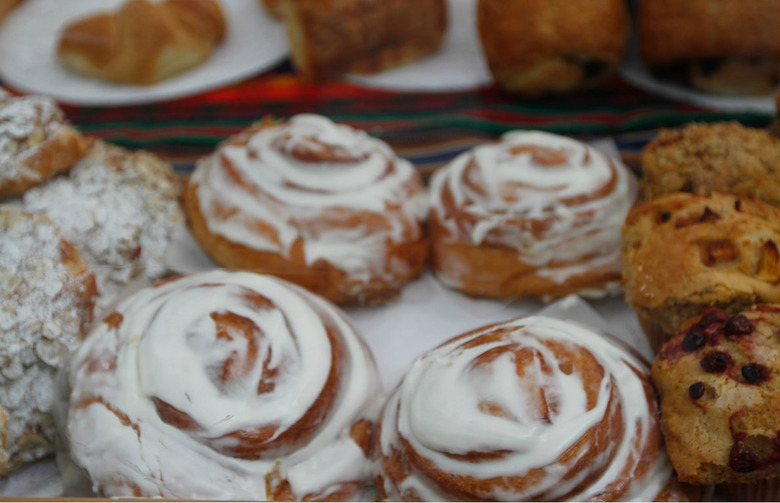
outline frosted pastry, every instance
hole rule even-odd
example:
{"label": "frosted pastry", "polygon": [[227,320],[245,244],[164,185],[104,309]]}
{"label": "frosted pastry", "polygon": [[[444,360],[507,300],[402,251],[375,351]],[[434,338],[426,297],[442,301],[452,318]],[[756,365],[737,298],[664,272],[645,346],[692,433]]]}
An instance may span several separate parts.
{"label": "frosted pastry", "polygon": [[554,298],[573,293],[597,295],[619,291],[620,273],[620,227],[635,198],[636,178],[624,165],[585,143],[558,135],[535,131],[511,131],[494,142],[481,145],[459,156],[434,174],[430,183],[432,259],[434,271],[446,285],[472,295],[501,298],[532,297]]}
{"label": "frosted pastry", "polygon": [[342,313],[328,302],[280,279],[249,273],[214,270],[162,282],[139,291],[123,301],[93,329],[75,355],[69,368],[70,391],[68,408],[67,431],[72,459],[88,473],[97,494],[111,497],[157,497],[169,499],[252,500],[359,499],[369,474],[366,456],[381,394],[376,366],[369,350]]}

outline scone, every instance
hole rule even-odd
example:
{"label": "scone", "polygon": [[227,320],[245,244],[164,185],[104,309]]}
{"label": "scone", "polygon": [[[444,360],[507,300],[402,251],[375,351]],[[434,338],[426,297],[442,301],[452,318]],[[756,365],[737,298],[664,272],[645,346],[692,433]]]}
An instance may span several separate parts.
{"label": "scone", "polygon": [[55,101],[45,96],[34,95],[14,97],[0,89],[0,198],[20,195],[32,187],[39,185],[69,169],[87,153],[92,141],[84,137],[76,128],[71,125]]}
{"label": "scone", "polygon": [[144,151],[133,152],[98,140],[86,157],[76,165],[66,177],[60,177],[27,192],[24,196],[22,206],[26,211],[45,214],[59,226],[63,234],[80,252],[93,267],[97,275],[100,294],[99,305],[104,308],[127,284],[136,279],[155,280],[165,273],[164,258],[174,227],[184,220],[180,205],[181,183],[174,173],[171,166],[152,153]]}
{"label": "scone", "polygon": [[97,291],[92,270],[76,249],[62,237],[54,223],[45,216],[26,213],[3,206],[0,210],[0,359],[2,366],[0,373],[0,477],[54,453],[56,432],[52,414],[56,397],[55,380],[60,367],[64,365],[70,351],[78,347],[92,319]]}
{"label": "scone", "polygon": [[59,35],[56,50],[57,60],[66,68],[76,73],[102,80],[118,83],[144,85],[154,84],[182,73],[203,63],[223,39],[227,28],[222,8],[217,0],[165,0],[157,3],[147,0],[128,0],[115,11],[102,11],[74,21],[64,27]]}
{"label": "scone", "polygon": [[526,95],[538,95],[569,92],[595,86],[613,74],[622,61],[629,31],[627,4],[622,0],[582,0],[575,2],[567,0],[478,0],[477,24],[483,52],[495,82],[506,91]]}
{"label": "scone", "polygon": [[199,161],[185,189],[183,203],[191,232],[203,250],[224,267],[272,274],[302,286],[340,304],[381,304],[397,298],[403,287],[417,276],[427,263],[428,245],[424,224],[428,207],[422,177],[409,161],[398,157],[388,144],[361,131],[314,114],[307,114],[276,122],[269,120],[256,124],[221,144],[214,153]]}
{"label": "scone", "polygon": [[575,293],[583,295],[603,295],[620,292],[620,228],[635,198],[636,182],[634,175],[624,165],[589,145],[575,139],[539,131],[518,131],[510,131],[495,141],[480,145],[462,154],[433,174],[429,188],[431,211],[429,222],[432,246],[432,267],[437,276],[445,285],[471,295],[505,299],[527,297],[551,299]]}
{"label": "scone", "polygon": [[642,178],[640,184],[640,198],[649,199],[671,192],[690,192],[700,194],[709,194],[713,192],[731,193],[746,198],[755,199],[780,207],[780,138],[774,137],[765,130],[745,127],[736,122],[718,122],[714,123],[693,123],[680,128],[662,130],[642,151]]}
{"label": "scone", "polygon": [[755,303],[780,303],[780,209],[763,203],[719,193],[707,196],[684,193],[673,193],[644,202],[632,209],[623,227],[622,270],[626,301],[633,308],[653,350],[658,351],[665,340],[678,332],[685,321],[701,314],[709,307],[716,306],[732,314]]}
{"label": "scone", "polygon": [[701,317],[693,320],[664,345],[652,368],[652,377],[660,396],[662,424],[668,452],[680,479],[694,484],[728,484],[735,501],[749,501],[761,498],[761,492],[769,484],[775,487],[772,502],[780,495],[780,446],[778,439],[780,424],[780,305],[756,305],[731,315],[717,308],[708,309]]}
{"label": "scone", "polygon": [[415,61],[432,54],[440,48],[447,26],[446,0],[280,0],[279,8],[287,29],[292,61],[297,70],[308,80],[321,80],[335,78],[347,73],[370,74]]}
{"label": "scone", "polygon": [[641,57],[652,72],[660,76],[682,81],[702,91],[720,94],[747,95],[771,92],[780,79],[780,0],[752,0],[748,2],[740,0],[643,0],[638,3],[637,19]]}

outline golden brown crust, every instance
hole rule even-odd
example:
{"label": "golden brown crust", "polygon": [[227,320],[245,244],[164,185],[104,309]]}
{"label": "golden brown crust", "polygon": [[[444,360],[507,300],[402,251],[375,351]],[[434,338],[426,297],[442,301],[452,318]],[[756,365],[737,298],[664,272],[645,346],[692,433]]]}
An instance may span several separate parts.
{"label": "golden brown crust", "polygon": [[573,3],[565,0],[539,0],[519,2],[515,0],[479,0],[477,16],[478,28],[484,54],[495,82],[509,92],[531,95],[568,92],[598,84],[614,72],[622,60],[628,33],[628,16],[626,3],[620,0],[590,0]]}
{"label": "golden brown crust", "polygon": [[642,168],[643,178],[640,183],[640,196],[647,200],[670,192],[691,192],[705,195],[714,192],[723,192],[761,201],[780,207],[780,138],[773,137],[765,130],[744,127],[735,121],[714,123],[690,124],[678,129],[662,129],[642,152]]}
{"label": "golden brown crust", "polygon": [[677,332],[687,319],[700,315],[709,306],[717,306],[729,312],[735,312],[757,302],[780,302],[780,261],[777,254],[780,241],[780,209],[762,203],[724,194],[706,196],[683,193],[673,193],[639,204],[629,214],[623,229],[622,268],[626,300],[635,311],[652,347],[658,352],[663,342]]}
{"label": "golden brown crust", "polygon": [[3,145],[4,152],[0,152],[0,198],[20,195],[29,189],[44,183],[58,174],[68,170],[88,152],[93,141],[83,136],[78,130],[68,123],[62,112],[53,100],[40,96],[28,96],[26,97],[13,97],[0,101],[0,141]]}
{"label": "golden brown crust", "polygon": [[266,11],[270,13],[274,18],[281,19],[282,15],[281,6],[282,0],[260,0],[261,3],[266,10]]}
{"label": "golden brown crust", "polygon": [[780,446],[777,441],[780,419],[777,413],[780,408],[780,363],[777,333],[780,328],[780,305],[758,305],[731,316],[717,309],[711,309],[667,342],[653,364],[652,377],[660,395],[663,429],[670,457],[681,480],[698,484],[747,483],[780,476]]}
{"label": "golden brown crust", "polygon": [[731,94],[750,94],[767,92],[774,87],[780,74],[780,0],[760,0],[749,2],[734,0],[696,0],[684,2],[673,0],[644,0],[639,2],[638,23],[640,50],[643,60],[652,70],[681,64],[685,66],[684,71],[690,71],[693,85],[704,91]]}
{"label": "golden brown crust", "polygon": [[298,71],[307,79],[316,80],[334,78],[347,73],[370,74],[418,60],[435,52],[440,47],[447,26],[446,5],[443,0],[281,0],[281,12],[286,25],[292,53],[292,60]]}
{"label": "golden brown crust", "polygon": [[101,12],[75,21],[64,27],[56,49],[57,57],[65,67],[77,73],[107,81],[143,85],[154,84],[190,69],[204,62],[211,54],[215,46],[224,38],[226,27],[223,12],[216,0],[166,0],[160,3],[153,3],[148,0],[129,0],[114,12]]}

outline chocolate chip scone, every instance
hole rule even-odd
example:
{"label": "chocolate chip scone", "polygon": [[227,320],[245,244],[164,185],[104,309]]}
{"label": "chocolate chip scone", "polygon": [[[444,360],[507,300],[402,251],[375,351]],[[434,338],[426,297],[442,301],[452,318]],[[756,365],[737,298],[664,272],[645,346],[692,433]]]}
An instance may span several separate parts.
{"label": "chocolate chip scone", "polygon": [[648,199],[672,192],[689,192],[703,194],[715,192],[731,193],[747,198],[756,199],[780,207],[780,139],[771,135],[767,130],[745,127],[736,122],[720,122],[707,124],[692,124],[676,129],[663,129],[642,151],[642,164],[643,178],[640,184],[641,198]]}
{"label": "chocolate chip scone", "polygon": [[658,352],[663,342],[679,331],[685,320],[701,315],[709,306],[716,306],[732,314],[755,303],[780,303],[780,210],[770,205],[725,194],[699,195],[684,193],[673,193],[642,203],[630,211],[623,227],[623,241],[621,251],[622,271],[626,301],[636,311],[637,317],[654,350]]}
{"label": "chocolate chip scone", "polygon": [[663,429],[668,452],[680,479],[695,484],[750,484],[780,477],[780,305],[760,304],[731,315],[717,308],[711,308],[664,344],[652,367],[652,378],[660,396]]}

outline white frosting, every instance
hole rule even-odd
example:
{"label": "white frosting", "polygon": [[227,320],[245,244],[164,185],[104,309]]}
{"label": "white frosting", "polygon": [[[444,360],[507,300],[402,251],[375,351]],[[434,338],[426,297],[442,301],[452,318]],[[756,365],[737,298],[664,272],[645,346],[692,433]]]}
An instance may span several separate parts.
{"label": "white frosting", "polygon": [[[479,146],[458,156],[448,165],[434,174],[431,181],[431,207],[454,241],[464,241],[475,246],[496,245],[518,250],[518,257],[523,262],[540,268],[539,273],[561,282],[592,267],[610,263],[619,272],[620,229],[636,195],[636,179],[627,168],[589,145],[570,138],[538,131],[512,131],[504,135],[499,141]],[[466,215],[457,219],[449,213],[442,197],[446,193],[451,195],[453,205]],[[603,197],[586,197],[601,190],[611,182],[616,185]],[[458,283],[457,278],[448,278],[450,283]],[[532,151],[537,150],[539,158]]]}
{"label": "white frosting", "polygon": [[[340,483],[363,480],[369,471],[363,452],[348,435],[350,427],[363,417],[373,421],[381,395],[376,367],[370,352],[341,312],[323,300],[282,281],[256,274],[208,271],[141,290],[117,306],[124,319],[117,330],[105,322],[97,324],[73,359],[70,369],[71,391],[68,428],[72,456],[89,474],[97,491],[108,496],[131,496],[127,481],[137,486],[144,496],[203,499],[265,499],[267,474],[277,483],[287,479],[297,499],[314,492],[331,491]],[[225,434],[272,425],[278,429],[266,443],[278,438],[302,418],[320,394],[331,371],[331,345],[326,329],[342,342],[345,354],[333,410],[314,426],[313,437],[295,449],[273,448],[253,459],[240,459],[225,452],[238,442]],[[258,347],[257,358],[247,360],[248,339],[239,333],[217,338],[213,313],[231,313],[252,321],[252,343]],[[188,415],[201,428],[188,432],[161,421],[152,398],[160,399]],[[230,357],[245,372],[223,385],[216,376]],[[273,390],[258,393],[264,370],[277,370]],[[95,396],[126,417],[131,426],[122,423],[108,407],[96,402],[85,407],[77,405]],[[246,295],[261,295],[274,303],[271,307],[258,307]]]}
{"label": "white frosting", "polygon": [[[421,233],[420,222],[427,216],[427,202],[423,186],[412,164],[396,156],[387,144],[349,126],[334,123],[325,117],[310,114],[295,116],[287,122],[262,128],[251,136],[246,145],[224,144],[213,155],[199,162],[192,176],[192,181],[197,183],[200,208],[210,232],[253,249],[276,252],[288,256],[292,243],[303,240],[305,259],[309,265],[321,258],[346,272],[353,279],[366,282],[373,277],[389,274],[385,267],[387,242],[399,243],[418,239]],[[349,222],[351,216],[368,211],[382,225],[356,226]],[[316,157],[328,151],[340,154],[336,160],[303,159],[294,155],[302,149]],[[257,221],[274,229],[270,235],[257,232]],[[225,168],[227,162],[237,173],[244,185],[238,184]]]}
{"label": "white frosting", "polygon": [[[417,359],[389,399],[381,417],[380,457],[375,468],[382,474],[382,456],[389,456],[396,449],[410,464],[415,462],[403,454],[405,441],[431,468],[453,476],[474,477],[477,481],[498,478],[487,491],[471,495],[475,499],[520,501],[568,498],[574,500],[599,499],[621,477],[634,477],[620,498],[625,500],[652,501],[668,482],[673,470],[662,449],[657,460],[651,460],[649,472],[639,477],[634,472],[636,457],[660,447],[660,433],[656,409],[648,403],[645,391],[649,384],[649,370],[646,364],[602,335],[573,322],[534,315],[487,327],[448,342]],[[605,416],[616,417],[616,407],[622,407],[622,423],[613,425],[608,435],[613,444],[583,447],[590,453],[597,449],[604,453],[565,481],[562,477],[577,461],[562,462],[560,456],[577,442],[583,433],[603,421]],[[544,341],[551,341],[573,351],[586,347],[605,373],[598,385],[598,398],[589,407],[582,377],[576,370],[568,374],[562,370],[565,365]],[[408,475],[394,483],[389,474],[383,474],[385,491],[389,500],[399,500],[411,490],[424,501],[449,500],[447,493],[420,469],[412,469]],[[538,467],[546,467],[543,475],[524,491],[514,491],[501,477],[521,477]],[[502,456],[474,461],[452,455],[504,451]],[[534,354],[533,360],[523,365],[526,374],[518,376],[516,358],[517,351]],[[547,401],[548,417],[540,417],[539,396],[542,391]],[[570,495],[584,477],[596,475],[596,479]],[[503,334],[494,340],[473,342],[486,334]],[[487,403],[503,411],[499,416],[483,409]],[[487,356],[489,363],[478,363]]]}

